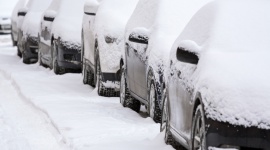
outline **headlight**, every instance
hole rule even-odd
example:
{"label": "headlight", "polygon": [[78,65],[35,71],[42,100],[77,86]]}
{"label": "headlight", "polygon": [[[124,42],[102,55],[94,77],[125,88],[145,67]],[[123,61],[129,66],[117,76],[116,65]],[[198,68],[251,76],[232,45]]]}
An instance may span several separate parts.
{"label": "headlight", "polygon": [[116,39],[110,36],[105,36],[105,39],[106,43],[111,43],[115,42]]}

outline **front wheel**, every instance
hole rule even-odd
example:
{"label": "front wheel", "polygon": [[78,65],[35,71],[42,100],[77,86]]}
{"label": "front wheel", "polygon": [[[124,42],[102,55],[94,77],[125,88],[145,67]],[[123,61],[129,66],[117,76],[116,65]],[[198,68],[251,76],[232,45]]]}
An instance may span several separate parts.
{"label": "front wheel", "polygon": [[130,94],[128,89],[127,86],[126,80],[125,73],[124,69],[121,69],[121,73],[120,88],[120,103],[124,106],[122,107],[127,107],[137,112],[139,112],[140,111],[141,103],[137,100],[133,98]]}
{"label": "front wheel", "polygon": [[153,80],[152,80],[150,85],[150,89],[148,95],[149,95],[148,98],[149,96],[148,100],[149,100],[148,112],[151,118],[153,118],[153,119],[156,123],[160,123],[161,121],[161,110],[158,103],[157,99],[157,95],[155,85]]}
{"label": "front wheel", "polygon": [[206,138],[205,133],[206,135],[205,128],[205,119],[203,111],[202,105],[199,105],[196,110],[196,111],[192,124],[192,141],[191,150],[207,150],[206,147]]}
{"label": "front wheel", "polygon": [[97,72],[96,74],[97,84],[96,82],[98,89],[98,95],[108,97],[119,97],[119,91],[117,91],[113,88],[107,88],[103,85],[102,74],[100,64],[100,60],[98,57],[96,64],[96,68]]}

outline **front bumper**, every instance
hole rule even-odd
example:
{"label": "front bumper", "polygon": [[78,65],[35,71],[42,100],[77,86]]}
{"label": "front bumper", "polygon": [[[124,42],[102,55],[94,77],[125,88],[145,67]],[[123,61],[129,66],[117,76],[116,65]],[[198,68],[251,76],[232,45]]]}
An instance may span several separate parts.
{"label": "front bumper", "polygon": [[27,37],[27,38],[24,44],[25,46],[24,45],[25,50],[24,48],[23,53],[26,59],[36,59],[37,61],[38,55],[38,43],[37,39],[39,38],[35,37]]}
{"label": "front bumper", "polygon": [[59,46],[58,53],[58,63],[59,67],[65,68],[66,69],[77,70],[81,70],[81,50],[76,49],[72,48],[68,48],[60,44]]}
{"label": "front bumper", "polygon": [[118,90],[120,89],[120,70],[115,73],[101,73],[102,75],[102,84],[107,88],[112,88]]}
{"label": "front bumper", "polygon": [[11,33],[11,25],[9,24],[0,24],[0,33]]}
{"label": "front bumper", "polygon": [[260,129],[256,127],[250,127],[238,126],[232,125],[228,123],[224,123],[212,120],[213,119],[206,119],[206,125],[207,129],[206,138],[207,143],[206,144],[209,148],[209,146],[214,147],[218,147],[225,146],[225,145],[233,147],[237,147],[241,149],[258,150],[269,150],[270,148],[270,130],[262,129]]}

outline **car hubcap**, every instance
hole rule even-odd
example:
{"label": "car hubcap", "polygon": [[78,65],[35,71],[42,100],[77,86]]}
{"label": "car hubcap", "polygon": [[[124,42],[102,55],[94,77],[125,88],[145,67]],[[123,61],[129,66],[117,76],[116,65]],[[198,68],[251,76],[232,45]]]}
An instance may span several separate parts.
{"label": "car hubcap", "polygon": [[150,108],[149,113],[149,114],[151,118],[154,118],[155,106],[155,90],[153,85],[151,85],[150,92],[150,103],[149,110]]}
{"label": "car hubcap", "polygon": [[121,93],[120,97],[120,101],[122,105],[124,105],[125,95],[125,87],[126,89],[125,84],[125,77],[123,72],[121,75],[121,79],[120,83],[121,81],[120,90],[121,92],[120,95]]}
{"label": "car hubcap", "polygon": [[205,150],[205,135],[204,137],[205,131],[205,126],[204,121],[201,115],[198,115],[197,119],[196,120],[194,135],[194,141],[193,139],[194,144],[193,142],[194,148],[196,150]]}

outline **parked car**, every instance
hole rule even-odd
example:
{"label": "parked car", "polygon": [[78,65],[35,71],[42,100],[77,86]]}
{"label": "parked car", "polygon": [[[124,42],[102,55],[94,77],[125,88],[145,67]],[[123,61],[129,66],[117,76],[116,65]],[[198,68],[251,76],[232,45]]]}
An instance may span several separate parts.
{"label": "parked car", "polygon": [[18,32],[19,30],[18,37],[18,50],[17,54],[23,58],[23,62],[27,64],[37,62],[38,56],[38,36],[39,28],[43,12],[48,8],[52,0],[42,0],[44,1],[36,0],[29,0],[26,6],[18,11]]}
{"label": "parked car", "polygon": [[55,74],[62,74],[69,71],[81,71],[81,28],[82,24],[84,0],[54,0],[49,7],[44,13],[42,20],[41,25],[39,36],[39,63],[44,66],[48,66],[54,70]]}
{"label": "parked car", "polygon": [[14,8],[12,12],[11,21],[11,35],[13,46],[17,46],[18,32],[17,22],[18,20],[18,10],[25,7],[28,1],[29,0],[18,0],[17,3]]}
{"label": "parked car", "polygon": [[15,6],[16,2],[16,0],[8,0],[10,1],[1,2],[0,7],[0,34],[7,34],[11,33],[11,19],[10,21],[11,15],[11,11],[14,6]]}
{"label": "parked car", "polygon": [[125,46],[126,48],[124,52],[123,57],[120,62],[122,70],[121,81],[120,100],[123,105],[131,108],[136,111],[140,111],[141,104],[145,105],[150,116],[156,122],[161,122],[161,111],[162,105],[161,101],[163,90],[165,86],[164,77],[164,70],[166,63],[169,59],[170,49],[179,34],[195,12],[196,8],[208,0],[181,0],[183,1],[175,0],[158,0],[160,1],[152,0],[140,0],[126,27],[125,38]]}
{"label": "parked car", "polygon": [[83,82],[90,85],[95,86],[97,82],[98,90],[98,94],[102,96],[119,96],[119,92],[120,70],[119,62],[121,57],[121,52],[124,48],[124,33],[126,24],[128,20],[136,6],[138,0],[103,0],[100,2],[91,2],[86,3],[85,8],[85,12],[82,31],[83,47],[82,57],[83,61],[83,74],[84,78]]}
{"label": "parked car", "polygon": [[220,149],[218,148],[245,150],[269,150],[270,146],[270,104],[269,100],[270,96],[270,73],[269,69],[270,61],[269,57],[270,53],[270,45],[269,41],[270,37],[270,2],[262,0],[251,0],[247,1],[241,0],[217,0],[204,6],[192,19],[185,28],[176,41],[171,51],[170,64],[170,69],[168,72],[167,97],[164,101],[162,128],[165,128],[165,141],[172,144],[179,143],[189,149],[193,150]]}

